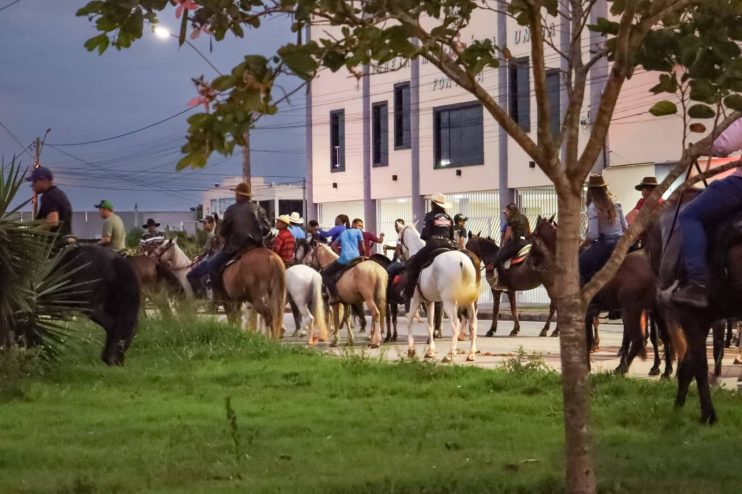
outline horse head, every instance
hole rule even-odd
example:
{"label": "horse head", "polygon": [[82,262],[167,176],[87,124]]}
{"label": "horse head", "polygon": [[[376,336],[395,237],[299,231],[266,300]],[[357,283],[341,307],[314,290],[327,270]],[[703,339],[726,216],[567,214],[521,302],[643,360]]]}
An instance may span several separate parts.
{"label": "horse head", "polygon": [[490,237],[485,238],[478,235],[473,235],[466,244],[466,249],[474,253],[486,264],[497,252],[499,248],[495,241],[489,238]]}
{"label": "horse head", "polygon": [[425,245],[425,241],[422,240],[420,234],[414,225],[407,225],[399,231],[399,240],[402,252],[402,258],[406,260],[416,253]]}

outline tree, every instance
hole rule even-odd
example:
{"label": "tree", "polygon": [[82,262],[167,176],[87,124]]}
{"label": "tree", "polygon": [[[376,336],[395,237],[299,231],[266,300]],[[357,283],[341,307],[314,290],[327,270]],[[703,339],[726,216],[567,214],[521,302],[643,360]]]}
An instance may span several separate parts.
{"label": "tree", "polygon": [[[589,24],[598,0],[394,0],[240,0],[175,0],[182,15],[180,35],[181,44],[189,33],[207,30],[219,41],[229,32],[242,37],[246,28],[258,28],[264,18],[274,15],[292,15],[297,36],[310,24],[320,22],[333,27],[331,32],[305,43],[287,43],[271,59],[250,54],[228,74],[212,81],[209,102],[214,110],[191,117],[188,138],[179,167],[203,167],[212,151],[230,153],[250,124],[249,114],[276,112],[271,90],[280,74],[290,73],[310,81],[320,68],[345,69],[362,78],[362,66],[402,58],[424,58],[460,86],[475,96],[499,125],[522,147],[554,184],[558,199],[560,225],[556,253],[554,284],[547,288],[557,307],[561,339],[568,492],[595,492],[595,483],[584,318],[586,305],[618,268],[629,247],[658,211],[657,199],[691,163],[710,149],[711,140],[739,115],[727,110],[742,110],[742,62],[736,42],[742,41],[742,0],[610,0],[610,16]],[[705,127],[694,120],[712,118],[714,123],[708,136],[683,149],[681,160],[650,199],[605,268],[581,290],[577,273],[582,186],[601,152],[622,87],[638,66],[659,73],[655,93],[671,93],[681,105],[687,131],[707,132]],[[510,49],[487,38],[462,44],[460,36],[475,15],[508,15],[530,31],[532,70],[538,119],[535,138],[523,131],[494,96],[478,83],[477,75],[511,60]],[[125,48],[142,35],[144,23],[157,23],[157,17],[168,5],[167,0],[94,0],[77,13],[93,19],[100,33],[85,44],[89,50],[105,51],[108,47]],[[550,127],[551,110],[547,92],[545,53],[549,47],[567,62],[561,77],[568,94],[567,110],[557,134]],[[606,59],[610,68],[588,138],[580,152],[580,123],[591,66]],[[545,28],[548,18],[559,18],[571,35],[568,47],[558,46]],[[678,112],[678,105],[666,100],[650,109],[655,116]],[[602,34],[603,40],[586,54],[582,47],[589,32]]]}

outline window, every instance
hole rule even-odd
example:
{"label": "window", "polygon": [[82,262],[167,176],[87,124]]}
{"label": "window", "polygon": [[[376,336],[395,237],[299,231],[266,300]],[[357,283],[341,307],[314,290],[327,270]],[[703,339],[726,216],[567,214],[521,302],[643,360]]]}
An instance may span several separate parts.
{"label": "window", "polygon": [[337,110],[330,112],[330,139],[331,171],[345,171],[345,147],[344,110]]}
{"label": "window", "polygon": [[434,132],[435,168],[443,168],[453,166],[477,165],[484,163],[484,150],[483,117],[482,106],[477,103],[438,108],[434,110]]}
{"label": "window", "polygon": [[510,115],[524,131],[530,132],[530,103],[529,58],[523,58],[511,62],[509,69],[509,93]]}
{"label": "window", "polygon": [[395,149],[406,149],[411,147],[410,87],[409,83],[401,83],[394,86],[394,145]]}
{"label": "window", "polygon": [[559,134],[561,127],[560,88],[560,75],[559,71],[555,69],[547,70],[546,77],[546,85],[549,104],[551,112],[550,115],[550,129],[553,136],[557,136]]}
{"label": "window", "polygon": [[279,199],[279,210],[280,214],[289,214],[292,212],[296,212],[303,216],[304,213],[304,203],[302,199],[297,200],[293,199]]}
{"label": "window", "polygon": [[275,205],[273,200],[264,200],[260,201],[257,201],[258,205],[264,209],[272,225],[275,221],[275,216],[276,218],[275,209]]}
{"label": "window", "polygon": [[382,103],[377,103],[372,106],[372,164],[375,166],[388,166],[388,104],[384,102]]}

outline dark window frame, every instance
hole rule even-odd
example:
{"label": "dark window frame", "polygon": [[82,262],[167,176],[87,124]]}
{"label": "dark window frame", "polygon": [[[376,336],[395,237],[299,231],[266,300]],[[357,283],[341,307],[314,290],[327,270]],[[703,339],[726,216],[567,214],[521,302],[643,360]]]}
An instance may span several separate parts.
{"label": "dark window frame", "polygon": [[[434,160],[433,165],[436,170],[443,169],[458,168],[472,166],[480,166],[484,165],[485,150],[484,141],[484,114],[482,105],[476,100],[467,102],[437,107],[433,108],[433,122]],[[442,143],[440,125],[440,115],[444,112],[449,112],[459,110],[469,109],[471,108],[478,108],[480,112],[479,116],[481,129],[480,140],[481,144],[480,149],[481,155],[475,160],[459,162],[451,162],[446,165],[441,165],[441,147]]]}
{"label": "dark window frame", "polygon": [[512,119],[520,126],[523,131],[527,132],[531,132],[530,102],[530,61],[528,56],[510,61],[508,86],[509,94],[509,113]]}
{"label": "dark window frame", "polygon": [[[331,172],[345,172],[345,109],[340,110],[334,110],[330,111],[330,158]],[[338,123],[337,136],[335,134],[336,119],[340,119],[340,123]],[[337,145],[340,149],[335,149]]]}
{"label": "dark window frame", "polygon": [[[394,150],[411,149],[411,90],[410,81],[395,84],[393,93],[394,131],[393,137]],[[406,93],[406,100],[403,98]],[[400,93],[403,96],[399,97]]]}
{"label": "dark window frame", "polygon": [[372,104],[372,108],[371,115],[372,119],[371,126],[371,162],[373,167],[383,167],[389,165],[389,146],[388,105],[388,101],[381,101]]}

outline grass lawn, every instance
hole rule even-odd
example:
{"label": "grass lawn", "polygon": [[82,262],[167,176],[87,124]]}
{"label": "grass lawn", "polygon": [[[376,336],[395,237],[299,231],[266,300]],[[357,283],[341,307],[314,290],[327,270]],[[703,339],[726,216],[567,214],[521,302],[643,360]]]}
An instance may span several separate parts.
{"label": "grass lawn", "polygon": [[[102,331],[92,326],[77,332],[63,360],[47,369],[34,364],[23,369],[15,359],[0,364],[0,493],[40,492],[44,493],[175,492],[408,493],[559,492],[563,487],[561,390],[558,375],[521,368],[494,371],[411,362],[388,364],[354,354],[339,359],[296,347],[277,345],[211,321],[180,323],[150,321],[143,323],[124,368],[106,368],[98,359]],[[720,423],[712,428],[699,425],[696,393],[692,390],[686,410],[673,413],[674,382],[658,383],[600,375],[594,377],[594,415],[601,492],[741,492],[740,450],[742,398],[728,392],[714,392]]]}

